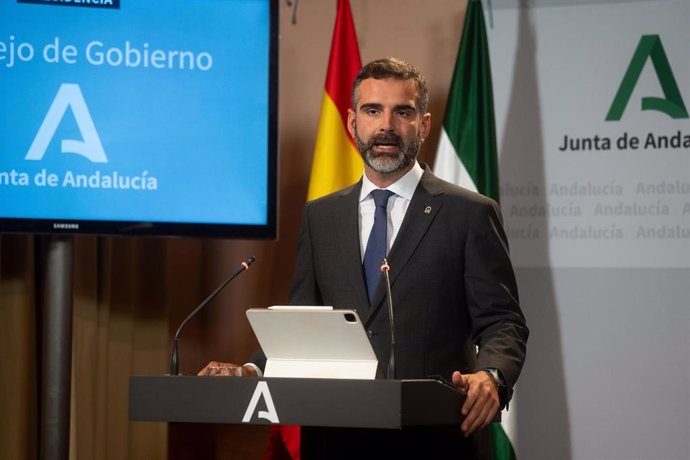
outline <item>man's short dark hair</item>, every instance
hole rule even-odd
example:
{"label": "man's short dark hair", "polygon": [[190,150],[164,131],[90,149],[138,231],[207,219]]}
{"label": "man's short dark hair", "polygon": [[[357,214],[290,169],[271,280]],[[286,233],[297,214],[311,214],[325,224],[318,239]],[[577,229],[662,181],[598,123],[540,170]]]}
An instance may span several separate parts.
{"label": "man's short dark hair", "polygon": [[356,102],[359,97],[358,90],[360,85],[363,80],[372,78],[378,80],[392,78],[398,80],[414,80],[418,91],[418,108],[421,116],[427,112],[428,102],[429,98],[427,82],[418,70],[410,64],[403,60],[392,57],[387,58],[378,59],[367,64],[359,71],[353,83],[352,94],[352,108],[356,110]]}

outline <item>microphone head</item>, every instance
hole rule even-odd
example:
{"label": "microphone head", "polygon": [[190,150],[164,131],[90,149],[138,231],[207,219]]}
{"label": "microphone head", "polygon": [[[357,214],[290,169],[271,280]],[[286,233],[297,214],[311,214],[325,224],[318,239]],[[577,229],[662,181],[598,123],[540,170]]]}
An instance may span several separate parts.
{"label": "microphone head", "polygon": [[249,268],[255,260],[255,258],[256,257],[252,256],[250,257],[241,263],[241,266],[244,267],[244,270],[248,270]]}
{"label": "microphone head", "polygon": [[388,263],[387,259],[384,258],[381,264],[380,269],[383,272],[388,272],[390,271],[390,267]]}

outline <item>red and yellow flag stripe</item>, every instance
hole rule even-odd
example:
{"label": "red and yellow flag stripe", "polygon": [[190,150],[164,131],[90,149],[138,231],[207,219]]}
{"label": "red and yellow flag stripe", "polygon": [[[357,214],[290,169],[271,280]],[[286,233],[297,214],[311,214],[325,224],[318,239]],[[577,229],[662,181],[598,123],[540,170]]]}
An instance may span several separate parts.
{"label": "red and yellow flag stripe", "polygon": [[312,200],[350,185],[358,180],[362,175],[363,165],[361,158],[355,147],[354,141],[347,131],[347,111],[351,104],[352,83],[361,66],[361,60],[349,0],[338,0],[337,11],[325,87],[309,185],[308,200]]}

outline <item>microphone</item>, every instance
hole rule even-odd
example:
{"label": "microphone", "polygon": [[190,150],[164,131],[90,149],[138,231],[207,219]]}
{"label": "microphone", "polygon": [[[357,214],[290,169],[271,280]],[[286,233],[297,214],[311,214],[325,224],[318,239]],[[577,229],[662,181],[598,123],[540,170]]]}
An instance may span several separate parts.
{"label": "microphone", "polygon": [[391,338],[391,343],[390,356],[387,373],[387,379],[395,379],[395,349],[396,347],[395,334],[394,313],[389,274],[390,268],[387,259],[384,258],[379,269],[383,272],[385,280],[387,293],[387,300],[389,323]]}
{"label": "microphone", "polygon": [[188,321],[193,317],[209,302],[228,284],[241,273],[249,269],[249,268],[255,260],[255,256],[252,256],[242,262],[240,267],[207,297],[182,321],[174,337],[172,351],[170,367],[170,375],[179,375],[178,345],[179,337],[181,331]]}

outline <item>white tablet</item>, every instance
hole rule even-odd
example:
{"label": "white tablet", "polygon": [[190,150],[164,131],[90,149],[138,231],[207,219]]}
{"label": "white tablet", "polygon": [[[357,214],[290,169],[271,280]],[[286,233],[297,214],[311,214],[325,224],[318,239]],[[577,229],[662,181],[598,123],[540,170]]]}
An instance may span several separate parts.
{"label": "white tablet", "polygon": [[375,379],[378,361],[355,309],[334,309],[330,307],[310,307],[276,306],[265,309],[248,309],[246,315],[267,358],[267,363],[263,374],[267,377],[334,378],[353,379]]}

